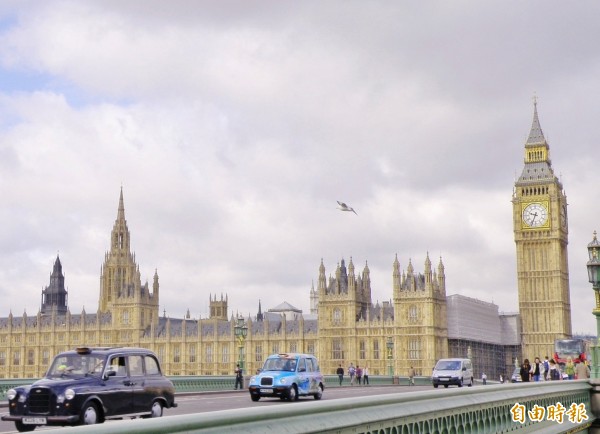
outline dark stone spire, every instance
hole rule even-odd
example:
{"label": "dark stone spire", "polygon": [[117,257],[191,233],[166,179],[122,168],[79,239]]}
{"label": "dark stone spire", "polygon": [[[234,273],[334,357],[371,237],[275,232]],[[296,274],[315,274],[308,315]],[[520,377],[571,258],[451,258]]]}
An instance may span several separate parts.
{"label": "dark stone spire", "polygon": [[264,318],[261,307],[261,302],[259,298],[258,314],[257,312],[256,320],[259,321],[263,321]]}
{"label": "dark stone spire", "polygon": [[68,295],[64,285],[65,281],[59,256],[57,255],[50,278],[50,284],[42,292],[42,297],[41,314],[50,314],[54,308],[58,314],[65,314],[68,309],[67,305]]}
{"label": "dark stone spire", "polygon": [[538,116],[537,107],[537,99],[534,98],[534,112],[532,124],[528,139],[527,140],[526,145],[531,145],[535,144],[538,145],[546,142],[546,141],[541,128]]}

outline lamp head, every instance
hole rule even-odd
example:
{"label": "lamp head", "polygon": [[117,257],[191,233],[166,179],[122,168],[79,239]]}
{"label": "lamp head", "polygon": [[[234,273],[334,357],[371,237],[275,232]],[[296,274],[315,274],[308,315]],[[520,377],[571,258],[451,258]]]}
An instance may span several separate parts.
{"label": "lamp head", "polygon": [[587,266],[589,282],[592,283],[594,290],[600,290],[600,243],[597,238],[597,234],[594,230],[593,236],[593,240],[587,245],[589,258]]}

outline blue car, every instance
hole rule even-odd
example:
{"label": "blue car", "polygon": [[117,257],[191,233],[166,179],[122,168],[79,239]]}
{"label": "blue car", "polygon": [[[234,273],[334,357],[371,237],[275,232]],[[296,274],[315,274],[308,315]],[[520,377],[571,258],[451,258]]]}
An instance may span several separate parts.
{"label": "blue car", "polygon": [[277,397],[283,400],[295,401],[301,396],[313,396],[315,400],[321,399],[324,388],[324,381],[316,357],[310,354],[286,353],[272,355],[267,358],[261,371],[250,379],[249,390],[252,401],[257,401],[262,397]]}

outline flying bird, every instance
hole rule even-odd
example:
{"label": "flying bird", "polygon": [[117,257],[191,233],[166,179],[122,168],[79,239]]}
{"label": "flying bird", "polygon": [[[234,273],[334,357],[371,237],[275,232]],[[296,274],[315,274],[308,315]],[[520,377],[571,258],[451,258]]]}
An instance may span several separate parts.
{"label": "flying bird", "polygon": [[337,207],[342,211],[346,211],[355,213],[357,215],[356,211],[352,208],[347,206],[348,205],[342,202],[338,201],[337,202],[339,206]]}

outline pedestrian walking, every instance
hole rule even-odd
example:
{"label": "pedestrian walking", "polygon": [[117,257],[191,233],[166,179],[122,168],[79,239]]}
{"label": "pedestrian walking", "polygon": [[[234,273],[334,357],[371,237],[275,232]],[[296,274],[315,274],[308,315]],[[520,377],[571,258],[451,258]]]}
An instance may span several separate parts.
{"label": "pedestrian walking", "polygon": [[562,375],[556,363],[552,358],[550,361],[549,359],[549,372],[547,376],[549,380],[554,381],[558,380],[562,380]]}
{"label": "pedestrian walking", "polygon": [[528,359],[525,359],[522,364],[520,370],[520,375],[523,383],[524,382],[529,382],[531,373],[530,374],[531,366]]}
{"label": "pedestrian walking", "polygon": [[341,364],[339,364],[339,366],[336,371],[337,376],[338,374],[339,381],[339,385],[342,386],[343,379],[344,375],[344,369],[343,369]]}
{"label": "pedestrian walking", "polygon": [[352,363],[350,363],[350,365],[348,369],[348,373],[350,377],[350,385],[352,386],[354,385],[355,375],[356,370]]}
{"label": "pedestrian walking", "polygon": [[359,365],[357,365],[356,370],[356,376],[358,385],[361,385],[362,378],[363,372],[362,367],[361,369]]}
{"label": "pedestrian walking", "polygon": [[363,384],[368,385],[369,385],[369,373],[368,366],[365,366],[363,370]]}
{"label": "pedestrian walking", "polygon": [[586,379],[590,378],[590,372],[589,367],[583,362],[579,362],[581,363],[577,364],[575,369],[576,373],[576,378],[579,379]]}
{"label": "pedestrian walking", "polygon": [[575,366],[571,357],[568,357],[564,370],[564,371],[567,375],[569,380],[573,380],[575,376]]}
{"label": "pedestrian walking", "polygon": [[413,386],[415,385],[414,381],[415,373],[415,369],[411,365],[410,368],[408,372],[409,382],[409,386]]}
{"label": "pedestrian walking", "polygon": [[550,369],[549,359],[547,355],[543,363],[544,365],[544,380],[549,380],[549,367]]}
{"label": "pedestrian walking", "polygon": [[482,381],[483,385],[486,385],[487,383],[487,376],[484,371],[482,374]]}
{"label": "pedestrian walking", "polygon": [[240,391],[243,387],[243,372],[239,364],[236,365],[235,374],[235,381],[234,390],[237,390],[238,386],[239,384],[239,387]]}
{"label": "pedestrian walking", "polygon": [[533,365],[531,367],[530,372],[532,376],[532,378],[534,382],[538,382],[542,379],[544,378],[544,366],[539,357],[535,357]]}

